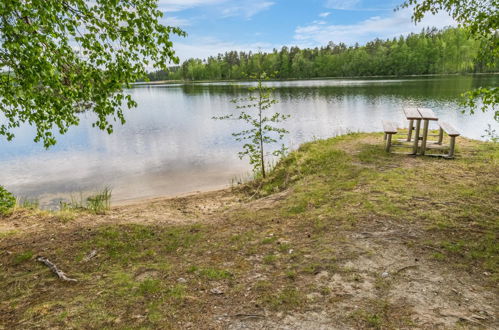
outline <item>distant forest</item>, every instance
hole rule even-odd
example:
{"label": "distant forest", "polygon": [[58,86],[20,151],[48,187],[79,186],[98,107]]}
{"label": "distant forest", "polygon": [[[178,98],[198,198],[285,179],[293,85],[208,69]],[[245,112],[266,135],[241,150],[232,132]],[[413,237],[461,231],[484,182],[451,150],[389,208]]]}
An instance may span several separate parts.
{"label": "distant forest", "polygon": [[499,68],[499,63],[494,67],[486,67],[477,57],[481,42],[469,38],[465,30],[458,28],[447,28],[442,30],[426,28],[420,33],[387,40],[374,39],[363,46],[348,46],[343,43],[337,44],[330,42],[327,46],[313,49],[301,49],[297,47],[284,47],[280,50],[274,49],[273,53],[259,53],[230,51],[207,59],[189,59],[178,66],[172,67],[167,70],[150,73],[148,78],[152,81],[165,80],[233,80],[244,79],[249,75],[260,72],[275,73],[277,79],[370,76],[391,76],[437,74],[492,72]]}

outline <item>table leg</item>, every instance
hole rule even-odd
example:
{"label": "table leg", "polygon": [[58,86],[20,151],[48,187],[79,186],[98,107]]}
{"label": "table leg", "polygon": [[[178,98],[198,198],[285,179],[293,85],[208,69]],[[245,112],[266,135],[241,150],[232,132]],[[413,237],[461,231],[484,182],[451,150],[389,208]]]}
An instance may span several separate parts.
{"label": "table leg", "polygon": [[386,144],[386,152],[390,152],[392,141],[392,135],[394,134],[388,134]]}
{"label": "table leg", "polygon": [[410,142],[411,140],[414,121],[415,120],[410,119],[412,120],[409,120],[409,127],[407,141]]}
{"label": "table leg", "polygon": [[419,137],[420,129],[421,119],[416,119],[415,135],[414,140],[413,146],[413,150],[412,154],[416,155],[418,151]]}
{"label": "table leg", "polygon": [[425,155],[427,141],[428,135],[429,120],[427,120],[425,119],[424,121],[423,136],[421,148],[421,152],[420,153],[421,155]]}
{"label": "table leg", "polygon": [[449,158],[453,158],[454,157],[455,143],[456,136],[451,136],[450,139],[450,147],[448,156]]}

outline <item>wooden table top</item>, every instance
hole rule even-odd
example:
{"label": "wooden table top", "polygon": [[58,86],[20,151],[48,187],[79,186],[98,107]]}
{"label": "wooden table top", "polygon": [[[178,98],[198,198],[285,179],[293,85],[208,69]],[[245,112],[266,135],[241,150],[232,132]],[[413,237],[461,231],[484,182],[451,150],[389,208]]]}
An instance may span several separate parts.
{"label": "wooden table top", "polygon": [[438,120],[438,118],[432,110],[427,108],[418,108],[418,112],[420,113],[422,119],[429,120]]}
{"label": "wooden table top", "polygon": [[420,113],[417,108],[404,108],[404,110],[403,110],[407,119],[411,120],[418,119],[422,119],[422,117]]}

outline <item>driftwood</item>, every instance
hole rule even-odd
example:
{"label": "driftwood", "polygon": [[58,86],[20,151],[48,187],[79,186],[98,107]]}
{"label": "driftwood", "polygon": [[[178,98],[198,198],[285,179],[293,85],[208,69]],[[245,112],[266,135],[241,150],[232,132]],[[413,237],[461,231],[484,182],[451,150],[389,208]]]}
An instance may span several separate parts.
{"label": "driftwood", "polygon": [[61,280],[69,282],[78,282],[76,281],[78,280],[67,277],[65,273],[61,270],[54,264],[46,258],[39,255],[36,259],[37,261],[42,263],[46,265],[50,270],[58,276]]}

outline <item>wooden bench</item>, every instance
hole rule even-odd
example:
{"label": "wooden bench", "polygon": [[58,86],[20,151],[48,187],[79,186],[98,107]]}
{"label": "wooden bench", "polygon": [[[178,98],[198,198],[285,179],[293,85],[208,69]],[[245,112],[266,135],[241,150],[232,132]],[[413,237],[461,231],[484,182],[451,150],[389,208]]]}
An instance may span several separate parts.
{"label": "wooden bench", "polygon": [[385,149],[389,153],[392,145],[392,136],[393,134],[397,134],[398,130],[397,127],[397,123],[389,121],[383,121],[384,137],[385,142],[386,140]]}
{"label": "wooden bench", "polygon": [[454,157],[455,145],[455,141],[457,136],[460,136],[460,133],[450,124],[446,122],[439,122],[439,127],[440,127],[438,144],[442,145],[443,139],[443,135],[444,131],[450,138],[449,154],[445,157],[447,158],[452,158]]}
{"label": "wooden bench", "polygon": [[[439,138],[437,142],[433,145],[429,145],[425,148],[428,150],[448,150],[448,154],[432,154],[429,156],[435,156],[439,157],[450,158],[448,159],[454,158],[455,147],[455,143],[456,137],[460,135],[460,134],[453,126],[448,123],[444,122],[439,122],[440,129],[438,134]],[[447,145],[443,145],[443,139],[444,131],[450,138],[450,143]]]}

